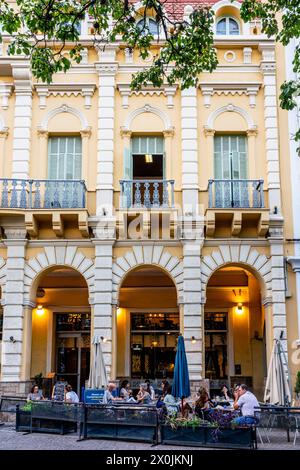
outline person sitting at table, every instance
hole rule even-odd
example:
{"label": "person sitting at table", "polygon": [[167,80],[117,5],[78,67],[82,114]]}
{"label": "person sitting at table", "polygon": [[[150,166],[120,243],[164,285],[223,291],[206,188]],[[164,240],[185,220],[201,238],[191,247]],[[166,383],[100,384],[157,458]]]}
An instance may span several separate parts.
{"label": "person sitting at table", "polygon": [[166,378],[162,380],[162,397],[164,397],[167,393],[169,385],[170,385],[167,379]]}
{"label": "person sitting at table", "polygon": [[230,391],[228,386],[224,383],[222,386],[220,393],[221,398],[227,400],[225,401],[230,401],[231,398],[232,400],[232,395]]}
{"label": "person sitting at table", "polygon": [[150,395],[151,396],[151,400],[155,400],[155,393],[154,388],[153,388],[149,379],[146,379],[145,382],[147,385],[147,391]]}
{"label": "person sitting at table", "polygon": [[68,403],[79,403],[79,398],[77,394],[77,393],[72,390],[72,386],[71,385],[67,385],[65,388],[66,392],[65,397],[65,401]]}
{"label": "person sitting at table", "polygon": [[203,387],[199,390],[198,394],[198,398],[195,403],[195,414],[199,417],[203,419],[207,419],[209,418],[209,414],[212,407],[212,404],[209,397],[207,390]]}
{"label": "person sitting at table", "polygon": [[120,394],[120,398],[127,400],[129,397],[130,382],[127,380],[123,380],[123,382],[121,384]]}
{"label": "person sitting at table", "polygon": [[115,391],[116,387],[115,383],[109,382],[103,396],[103,404],[110,404],[114,402],[114,401],[118,401],[121,400],[120,398],[116,397],[113,396],[113,392]]}
{"label": "person sitting at table", "polygon": [[126,402],[131,403],[136,403],[136,401],[133,395],[133,391],[131,390],[132,389],[128,390],[128,398],[126,398]]}
{"label": "person sitting at table", "polygon": [[31,391],[28,395],[27,397],[27,401],[36,401],[43,400],[44,398],[42,394],[42,393],[41,389],[40,391],[38,385],[34,385],[31,389]]}
{"label": "person sitting at table", "polygon": [[177,413],[179,410],[179,404],[178,402],[172,394],[172,387],[169,385],[163,400],[167,410],[168,415],[177,415]]}
{"label": "person sitting at table", "polygon": [[256,408],[259,409],[259,404],[257,399],[254,394],[250,392],[245,384],[241,384],[237,390],[235,390],[234,395],[235,400],[233,406],[235,410],[240,410],[241,416],[234,419],[234,423],[241,426],[256,424],[258,423],[258,419],[255,415]]}
{"label": "person sitting at table", "polygon": [[140,388],[136,398],[138,403],[143,404],[147,404],[151,403],[151,397],[149,393],[147,391],[147,385],[146,383],[142,383],[141,385],[140,383]]}

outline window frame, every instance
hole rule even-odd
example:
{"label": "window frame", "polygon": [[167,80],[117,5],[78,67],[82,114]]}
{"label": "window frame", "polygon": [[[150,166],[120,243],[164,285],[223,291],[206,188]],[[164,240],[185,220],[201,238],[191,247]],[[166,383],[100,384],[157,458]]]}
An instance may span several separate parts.
{"label": "window frame", "polygon": [[[47,179],[52,180],[66,180],[70,181],[75,180],[81,180],[83,172],[83,150],[82,139],[80,135],[51,135],[48,140],[48,151],[47,174]],[[67,150],[68,150],[68,139],[74,139],[73,147],[72,160],[72,169],[73,175],[71,178],[67,178],[68,170],[68,155],[70,155]],[[55,154],[57,159],[56,164],[56,176],[54,179],[51,175],[51,158],[54,158]],[[80,155],[80,176],[76,177],[76,157]],[[57,148],[57,152],[51,151],[51,139],[58,139]],[[65,139],[65,152],[60,153],[60,140]],[[60,155],[63,155],[63,178],[60,174]],[[75,138],[80,142],[81,150],[80,154],[76,152],[76,143]]]}
{"label": "window frame", "polygon": [[[218,36],[234,36],[236,37],[241,35],[242,34],[242,30],[240,22],[236,17],[230,15],[227,15],[219,17],[216,19],[215,30],[215,34]],[[230,33],[230,20],[232,20],[236,22],[238,26],[239,30],[238,34],[234,34]],[[219,33],[218,32],[217,27],[218,29],[218,24],[223,20],[225,20],[226,30],[225,34]]]}
{"label": "window frame", "polygon": [[[145,18],[143,17],[137,20],[136,23],[136,27],[138,27],[138,24],[144,21],[144,19],[146,23],[150,35],[151,33],[155,39],[156,38],[159,36],[161,30],[160,27],[159,23],[151,16],[146,16]],[[152,34],[150,30],[149,25],[150,20],[151,20],[156,24],[157,28],[157,33],[153,34]]]}

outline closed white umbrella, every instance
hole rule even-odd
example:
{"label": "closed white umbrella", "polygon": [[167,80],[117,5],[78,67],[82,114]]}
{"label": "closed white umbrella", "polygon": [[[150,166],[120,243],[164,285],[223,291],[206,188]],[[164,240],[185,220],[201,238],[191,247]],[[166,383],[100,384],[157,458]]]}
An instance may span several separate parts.
{"label": "closed white umbrella", "polygon": [[282,347],[280,340],[276,339],[274,345],[269,365],[264,397],[264,401],[276,405],[287,405],[287,403],[291,403],[291,393],[288,366],[285,354]]}
{"label": "closed white umbrella", "polygon": [[108,382],[107,377],[106,369],[101,344],[101,338],[96,336],[92,342],[92,352],[90,372],[88,384],[89,388],[96,389],[102,388],[106,387]]}

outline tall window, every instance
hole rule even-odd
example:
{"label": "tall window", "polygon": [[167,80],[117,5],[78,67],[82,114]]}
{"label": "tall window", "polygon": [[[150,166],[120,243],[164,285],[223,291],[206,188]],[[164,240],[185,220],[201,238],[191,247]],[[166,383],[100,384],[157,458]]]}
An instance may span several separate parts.
{"label": "tall window", "polygon": [[157,36],[159,33],[159,26],[157,22],[155,20],[148,17],[137,22],[137,28],[145,34],[148,33],[152,34],[153,36]]}
{"label": "tall window", "polygon": [[66,136],[62,137],[50,137],[48,151],[48,175],[49,179],[67,179],[65,180],[81,179],[82,157],[82,146],[81,137],[77,136]]}
{"label": "tall window", "polygon": [[215,201],[215,207],[249,207],[249,198],[247,178],[247,157],[246,140],[245,136],[231,135],[224,135],[220,136],[216,136],[214,142],[214,149]]}
{"label": "tall window", "polygon": [[223,18],[222,18],[217,21],[216,32],[217,35],[238,35],[240,34],[240,30],[238,22],[234,19],[230,17],[225,17]]}
{"label": "tall window", "polygon": [[214,175],[216,179],[247,179],[247,158],[246,137],[239,135],[221,135],[214,138]]}

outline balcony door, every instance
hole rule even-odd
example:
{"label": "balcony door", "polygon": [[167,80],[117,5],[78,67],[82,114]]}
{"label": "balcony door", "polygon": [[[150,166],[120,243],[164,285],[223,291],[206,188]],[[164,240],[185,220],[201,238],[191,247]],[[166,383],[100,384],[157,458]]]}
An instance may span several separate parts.
{"label": "balcony door", "polygon": [[131,147],[130,151],[126,151],[124,157],[124,179],[132,182],[127,184],[127,194],[134,206],[144,206],[149,207],[153,205],[158,205],[162,204],[163,194],[163,185],[162,181],[165,177],[165,165],[164,142],[163,137],[155,136],[136,136],[131,139]]}
{"label": "balcony door", "polygon": [[217,207],[249,207],[248,185],[247,181],[248,171],[247,144],[246,137],[239,135],[220,135],[215,137],[214,142],[214,165],[215,187],[215,198]]}
{"label": "balcony door", "polygon": [[[54,136],[49,138],[48,149],[48,179],[56,181],[46,183],[45,192],[45,198],[50,207],[72,207],[75,200],[82,201],[83,195],[83,186],[77,183],[72,184],[70,181],[75,180],[80,180],[82,173],[82,142],[80,136]],[[69,204],[65,203],[69,200]],[[59,180],[65,180],[60,182]]]}

